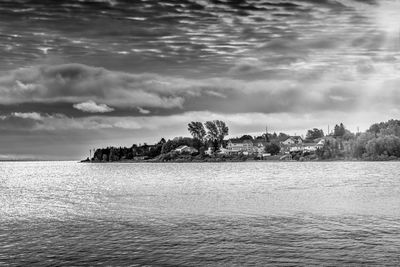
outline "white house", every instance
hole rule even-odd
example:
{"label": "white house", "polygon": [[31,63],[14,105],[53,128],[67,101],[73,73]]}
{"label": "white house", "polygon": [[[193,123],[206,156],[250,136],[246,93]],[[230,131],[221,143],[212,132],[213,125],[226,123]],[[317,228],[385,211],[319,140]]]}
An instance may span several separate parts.
{"label": "white house", "polygon": [[253,142],[250,140],[229,140],[227,145],[227,149],[228,149],[230,153],[237,153],[242,152],[252,153],[253,151]]}
{"label": "white house", "polygon": [[223,154],[224,155],[229,154],[229,149],[224,148],[221,146],[217,153],[218,154]]}
{"label": "white house", "polygon": [[232,139],[234,140],[229,140],[227,146],[227,150],[228,154],[239,153],[241,153],[245,155],[254,154],[262,155],[265,152],[266,142],[261,140],[238,140]]}
{"label": "white house", "polygon": [[321,139],[317,144],[317,146],[316,144],[317,148],[322,148],[323,147],[325,143],[325,139]]}
{"label": "white house", "polygon": [[283,145],[294,145],[301,144],[303,143],[303,139],[299,136],[291,136],[289,137],[285,140],[280,143]]}
{"label": "white house", "polygon": [[208,147],[209,148],[205,151],[205,155],[206,154],[211,156],[213,153],[213,151],[211,147],[212,146]]}
{"label": "white house", "polygon": [[186,145],[182,145],[180,146],[173,151],[175,151],[181,154],[182,153],[197,153],[198,151],[198,150],[192,147],[190,147]]}
{"label": "white house", "polygon": [[254,141],[253,142],[253,152],[258,154],[259,155],[263,155],[261,154],[265,153],[265,148],[267,143],[264,141],[256,140]]}
{"label": "white house", "polygon": [[292,152],[302,151],[309,152],[315,152],[318,148],[322,148],[326,140],[322,139],[317,143],[304,143],[294,144],[289,146],[289,151]]}
{"label": "white house", "polygon": [[303,151],[312,152],[316,151],[317,149],[317,143],[303,143]]}
{"label": "white house", "polygon": [[290,146],[290,148],[288,148],[290,152],[294,152],[303,151],[304,149],[305,148],[301,145],[294,145]]}

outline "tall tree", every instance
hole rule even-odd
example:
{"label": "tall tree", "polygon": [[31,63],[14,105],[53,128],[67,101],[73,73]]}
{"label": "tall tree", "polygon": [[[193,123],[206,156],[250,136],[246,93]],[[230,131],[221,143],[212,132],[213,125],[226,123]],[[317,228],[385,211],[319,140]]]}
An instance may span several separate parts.
{"label": "tall tree", "polygon": [[188,124],[188,130],[194,138],[199,140],[202,142],[203,142],[206,135],[206,132],[203,123],[199,122],[193,122],[193,121]]}
{"label": "tall tree", "polygon": [[274,143],[268,143],[265,147],[265,151],[266,153],[270,153],[272,155],[277,155],[280,151],[280,146],[277,144],[273,142]]}
{"label": "tall tree", "polygon": [[253,137],[249,135],[244,135],[240,137],[239,140],[243,140],[241,141],[246,140],[253,140]]}
{"label": "tall tree", "polygon": [[214,120],[215,125],[216,124],[218,131],[218,140],[220,145],[224,144],[223,143],[224,137],[229,134],[229,129],[226,125],[225,122],[218,120]]}
{"label": "tall tree", "polygon": [[208,138],[211,140],[216,140],[220,146],[221,145],[223,144],[224,137],[229,134],[229,129],[226,125],[225,122],[219,120],[215,120],[213,121],[208,121],[204,124],[206,125]]}
{"label": "tall tree", "polygon": [[315,139],[320,138],[324,136],[324,133],[322,129],[319,129],[315,128],[311,130],[308,130],[308,131],[306,135],[306,140],[310,140],[310,141]]}
{"label": "tall tree", "polygon": [[340,123],[340,125],[335,125],[334,130],[334,137],[341,137],[345,134],[346,130],[343,124],[344,123]]}
{"label": "tall tree", "polygon": [[207,138],[211,140],[217,140],[218,138],[218,129],[214,121],[208,121],[204,123],[207,130]]}

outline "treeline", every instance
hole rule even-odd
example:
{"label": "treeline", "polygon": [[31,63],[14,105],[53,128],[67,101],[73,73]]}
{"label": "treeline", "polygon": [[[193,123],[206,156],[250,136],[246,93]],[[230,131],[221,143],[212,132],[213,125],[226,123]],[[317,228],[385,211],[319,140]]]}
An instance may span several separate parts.
{"label": "treeline", "polygon": [[93,156],[92,160],[97,161],[111,161],[132,160],[138,157],[144,159],[153,158],[160,154],[161,154],[163,146],[166,142],[163,137],[159,142],[154,145],[150,145],[146,144],[140,145],[134,144],[130,147],[111,147],[96,149]]}
{"label": "treeline", "polygon": [[370,160],[378,160],[395,159],[400,158],[400,120],[390,120],[388,121],[374,124],[368,129],[366,133],[359,135],[354,142],[353,147],[353,156],[359,158]]}
{"label": "treeline", "polygon": [[319,159],[336,159],[340,158],[349,159],[374,160],[394,160],[400,158],[400,120],[388,120],[390,121],[372,124],[366,132],[354,134],[347,130],[342,124],[336,125],[333,133],[325,138],[325,143],[323,148],[317,150],[316,153]]}
{"label": "treeline", "polygon": [[[390,121],[372,124],[365,133],[353,133],[347,129],[342,123],[335,125],[333,132],[325,135],[322,129],[313,128],[307,131],[304,141],[311,143],[322,139],[325,141],[323,147],[319,148],[313,153],[308,152],[302,153],[297,152],[292,155],[294,159],[300,159],[306,157],[310,159],[328,160],[341,159],[380,160],[392,160],[400,158],[400,120],[388,120]],[[169,140],[162,139],[154,145],[142,144],[134,144],[130,147],[111,147],[96,149],[91,160],[101,162],[108,161],[135,160],[142,160],[153,159],[162,161],[167,160],[174,160],[177,156],[175,149],[181,146],[186,146],[194,148],[198,151],[187,156],[189,157],[196,157],[200,160],[206,158],[205,151],[211,149],[212,152],[217,152],[222,147],[226,147],[227,143],[225,139],[229,132],[229,129],[224,121],[217,120],[204,122],[190,122],[188,125],[188,130],[192,137],[179,137]],[[266,133],[259,136],[244,135],[240,137],[231,139],[232,140],[239,140],[266,141],[266,145],[265,152],[274,155],[280,153],[282,150],[281,142],[287,139],[290,135],[283,133]]]}
{"label": "treeline", "polygon": [[221,146],[225,147],[227,142],[223,139],[229,134],[229,129],[226,124],[226,123],[220,120],[216,120],[212,121],[208,121],[203,124],[202,122],[190,122],[188,125],[188,130],[192,137],[177,137],[167,141],[163,138],[157,143],[153,145],[143,144],[134,144],[130,147],[111,147],[96,149],[92,160],[97,161],[110,161],[133,160],[135,159],[140,160],[153,159],[160,156],[160,160],[166,160],[173,159],[174,155],[174,150],[181,146],[187,145],[186,146],[195,148],[198,152],[194,155],[204,155],[205,150],[207,150],[209,146],[216,152]]}

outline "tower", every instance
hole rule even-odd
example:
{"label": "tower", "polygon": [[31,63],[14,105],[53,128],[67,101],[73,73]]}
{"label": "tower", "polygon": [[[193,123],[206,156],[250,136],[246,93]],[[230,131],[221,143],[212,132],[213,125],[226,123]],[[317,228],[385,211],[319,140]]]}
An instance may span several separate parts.
{"label": "tower", "polygon": [[268,134],[268,127],[266,124],[265,129],[265,142],[268,142],[269,141]]}

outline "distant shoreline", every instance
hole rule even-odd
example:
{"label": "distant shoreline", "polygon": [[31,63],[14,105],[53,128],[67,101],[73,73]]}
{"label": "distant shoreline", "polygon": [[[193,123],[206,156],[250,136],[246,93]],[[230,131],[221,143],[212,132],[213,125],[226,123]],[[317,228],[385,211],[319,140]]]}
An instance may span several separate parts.
{"label": "distant shoreline", "polygon": [[400,159],[384,160],[374,160],[352,159],[337,159],[319,160],[321,159],[315,160],[303,160],[305,161],[297,160],[281,160],[277,159],[265,160],[256,160],[251,159],[247,160],[213,160],[215,161],[203,160],[205,161],[198,160],[188,161],[190,160],[183,161],[185,160],[173,161],[163,161],[141,160],[133,160],[107,161],[87,161],[83,160],[78,163],[100,164],[119,163],[123,163],[127,164],[134,163],[132,164],[139,163],[229,163],[252,162],[277,162],[281,163],[294,162],[299,162],[303,163],[310,162],[400,162]]}

